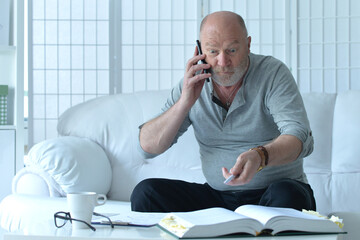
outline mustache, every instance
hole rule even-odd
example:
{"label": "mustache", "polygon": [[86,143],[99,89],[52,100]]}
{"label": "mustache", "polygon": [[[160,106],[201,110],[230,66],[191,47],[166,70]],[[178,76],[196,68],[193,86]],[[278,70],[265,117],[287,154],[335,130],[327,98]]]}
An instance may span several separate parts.
{"label": "mustache", "polygon": [[228,68],[224,67],[226,68],[220,67],[214,67],[216,68],[211,68],[211,69],[214,73],[225,72],[233,72],[231,73],[235,72],[235,69],[233,68]]}

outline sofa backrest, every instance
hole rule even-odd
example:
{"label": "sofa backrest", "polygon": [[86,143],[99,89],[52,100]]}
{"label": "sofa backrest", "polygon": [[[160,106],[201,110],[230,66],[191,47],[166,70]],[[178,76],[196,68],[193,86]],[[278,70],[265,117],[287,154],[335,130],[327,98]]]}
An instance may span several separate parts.
{"label": "sofa backrest", "polygon": [[[172,178],[201,183],[205,181],[201,168],[199,157],[198,145],[191,128],[185,133],[173,147],[161,155],[151,160],[145,160],[138,153],[138,126],[157,115],[169,94],[168,90],[152,91],[115,95],[98,98],[76,106],[66,111],[59,120],[58,129],[60,135],[86,137],[98,143],[105,151],[110,161],[113,173],[112,185],[108,195],[110,199],[123,200],[129,200],[132,190],[139,181],[146,178],[153,177]],[[335,211],[360,211],[359,196],[358,190],[360,183],[360,149],[358,142],[360,138],[360,93],[355,91],[338,94],[315,93],[303,94],[304,103],[307,110],[315,141],[314,152],[304,160],[304,168],[310,183],[314,190],[318,208],[321,213],[325,214]]]}

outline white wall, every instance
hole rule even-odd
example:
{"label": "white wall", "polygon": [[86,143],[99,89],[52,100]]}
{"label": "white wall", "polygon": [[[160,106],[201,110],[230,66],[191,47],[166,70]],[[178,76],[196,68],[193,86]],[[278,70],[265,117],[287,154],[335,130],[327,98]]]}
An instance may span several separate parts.
{"label": "white wall", "polygon": [[299,88],[303,92],[329,92],[334,93],[349,90],[360,90],[360,33],[359,29],[360,23],[360,1],[356,0],[328,0],[318,1],[303,0],[298,1],[297,14],[297,18],[298,38],[297,43],[298,67],[297,76]]}
{"label": "white wall", "polygon": [[159,0],[137,0],[133,1],[121,0],[121,17],[119,21],[116,21],[116,29],[121,30],[120,37],[116,39],[117,44],[122,48],[119,53],[121,56],[120,73],[119,78],[113,80],[118,83],[117,92],[129,92],[145,90],[168,89],[172,87],[183,75],[183,70],[187,59],[193,54],[197,37],[198,22],[200,18],[200,1],[188,0],[179,1]]}
{"label": "white wall", "polygon": [[121,39],[117,40],[122,46],[122,63],[122,77],[114,81],[121,81],[121,92],[131,92],[135,91],[170,88],[183,77],[185,65],[188,59],[192,57],[195,47],[195,42],[198,37],[198,30],[201,19],[209,13],[220,10],[228,10],[236,12],[243,16],[249,29],[249,33],[252,37],[252,52],[275,56],[285,62],[289,62],[286,55],[286,49],[289,44],[286,37],[289,32],[285,32],[287,28],[286,12],[289,5],[284,1],[244,1],[238,0],[228,1],[180,1],[142,0],[130,1],[122,0],[122,14],[118,29],[122,29]]}
{"label": "white wall", "polygon": [[45,139],[57,137],[56,127],[58,118],[66,109],[77,104],[96,97],[110,94],[114,92],[110,87],[110,27],[110,0],[29,0],[29,116],[28,125],[30,146]]}

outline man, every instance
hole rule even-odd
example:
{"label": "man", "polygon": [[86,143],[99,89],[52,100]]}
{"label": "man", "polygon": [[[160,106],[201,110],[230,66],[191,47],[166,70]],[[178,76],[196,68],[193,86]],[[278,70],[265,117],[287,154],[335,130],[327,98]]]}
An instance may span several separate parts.
{"label": "man", "polygon": [[[131,195],[132,210],[152,212],[188,211],[212,207],[223,207],[233,210],[242,204],[258,204],[268,206],[289,207],[301,210],[302,208],[315,210],[315,202],[312,190],[308,184],[302,166],[303,162],[302,158],[310,154],[313,149],[313,139],[302,100],[293,77],[285,65],[276,59],[250,53],[251,38],[248,34],[242,17],[234,13],[222,11],[213,13],[203,19],[200,29],[200,38],[203,55],[198,55],[198,48],[187,63],[184,78],[173,90],[160,116],[146,123],[141,127],[139,139],[142,153],[147,157],[152,157],[165,151],[192,125],[199,144],[203,171],[207,183],[199,184],[167,179],[147,179],[138,184]],[[196,64],[204,58],[208,64]],[[225,184],[224,180],[231,176],[235,177]],[[207,68],[210,73],[204,73]],[[211,82],[205,82],[208,77]]]}

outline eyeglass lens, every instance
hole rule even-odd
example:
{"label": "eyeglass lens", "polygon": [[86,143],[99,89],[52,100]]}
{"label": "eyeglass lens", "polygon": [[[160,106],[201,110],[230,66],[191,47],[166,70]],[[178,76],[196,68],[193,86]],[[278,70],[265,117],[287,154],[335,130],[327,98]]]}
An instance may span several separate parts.
{"label": "eyeglass lens", "polygon": [[71,219],[70,214],[66,212],[58,212],[54,215],[55,225],[55,226],[59,228],[63,227],[66,223],[67,221]]}
{"label": "eyeglass lens", "polygon": [[96,229],[85,221],[77,219],[71,218],[71,216],[69,212],[58,212],[54,214],[54,218],[55,224],[56,227],[60,228],[64,226],[69,219],[71,221],[69,222],[75,221],[83,223],[87,225],[91,230],[95,231]]}

